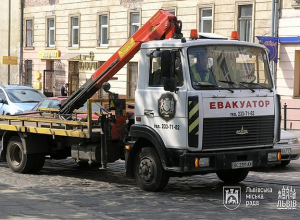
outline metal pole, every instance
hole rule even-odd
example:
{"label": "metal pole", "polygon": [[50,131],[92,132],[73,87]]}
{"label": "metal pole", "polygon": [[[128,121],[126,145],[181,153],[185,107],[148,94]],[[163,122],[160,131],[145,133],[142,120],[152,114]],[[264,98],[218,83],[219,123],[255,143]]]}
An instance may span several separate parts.
{"label": "metal pole", "polygon": [[[11,0],[9,0],[8,4],[9,2],[8,15],[9,15],[8,22],[8,56],[10,56],[10,51],[11,35]],[[8,85],[10,85],[10,63],[8,66]]]}
{"label": "metal pole", "polygon": [[21,81],[23,69],[22,63],[23,65],[23,25],[24,9],[24,4],[23,0],[20,0],[20,41],[19,58],[19,84],[21,84],[22,80]]}

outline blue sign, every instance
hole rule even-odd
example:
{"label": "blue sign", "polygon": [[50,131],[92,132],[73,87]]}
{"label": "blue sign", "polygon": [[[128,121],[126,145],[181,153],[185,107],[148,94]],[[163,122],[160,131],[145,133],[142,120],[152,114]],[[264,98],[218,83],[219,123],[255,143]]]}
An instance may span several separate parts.
{"label": "blue sign", "polygon": [[256,36],[260,43],[267,47],[269,54],[270,61],[275,61],[273,62],[277,63],[278,51],[278,37],[272,37],[260,36]]}

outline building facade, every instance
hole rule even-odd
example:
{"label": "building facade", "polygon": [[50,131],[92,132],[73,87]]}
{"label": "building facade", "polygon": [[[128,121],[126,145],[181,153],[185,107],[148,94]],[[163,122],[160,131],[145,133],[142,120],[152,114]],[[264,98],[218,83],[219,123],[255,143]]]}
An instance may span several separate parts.
{"label": "building facade", "polygon": [[299,35],[300,31],[300,0],[283,0],[285,1],[280,1],[279,10],[278,36],[279,38],[279,61],[277,65],[277,90],[281,95],[282,105],[286,104],[288,108],[294,108],[287,110],[287,119],[288,119],[286,127],[294,129],[300,129],[300,39]]}
{"label": "building facade", "polygon": [[[75,91],[90,78],[91,74],[127,41],[127,39],[159,9],[164,9],[176,15],[183,24],[183,34],[188,38],[190,30],[196,28],[202,32],[212,32],[230,37],[232,30],[238,30],[241,40],[256,42],[255,35],[270,35],[271,1],[256,0],[226,0],[222,1],[212,0],[173,1],[165,0],[113,0],[107,1],[85,0],[39,0],[33,1],[25,0],[24,17],[24,48],[23,52],[24,62],[24,72],[23,83],[32,83],[35,88],[39,89],[47,95],[60,95],[60,88],[67,80],[70,84],[69,95]],[[115,75],[117,79],[110,82],[116,92],[130,98],[134,98],[138,68],[139,53]],[[98,96],[105,95],[100,91]]]}
{"label": "building facade", "polygon": [[[19,83],[19,70],[20,38],[20,8],[21,8],[20,4],[21,0],[9,0],[7,1],[2,1],[0,9],[1,16],[0,17],[1,28],[0,35],[0,57],[1,61],[0,66],[0,85],[17,84]],[[9,57],[17,58],[9,66],[6,61],[2,62],[4,58],[7,59]]]}

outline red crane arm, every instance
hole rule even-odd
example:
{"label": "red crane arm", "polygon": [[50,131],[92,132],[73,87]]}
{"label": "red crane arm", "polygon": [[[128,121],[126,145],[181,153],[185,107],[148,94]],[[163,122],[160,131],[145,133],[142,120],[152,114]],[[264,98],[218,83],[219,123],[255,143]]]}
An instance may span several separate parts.
{"label": "red crane arm", "polygon": [[117,51],[93,74],[90,79],[66,100],[61,107],[60,112],[62,114],[66,114],[71,112],[75,109],[79,108],[91,97],[100,89],[103,83],[111,79],[123,66],[129,62],[132,58],[140,49],[142,43],[147,42],[152,40],[156,40],[172,38],[182,38],[181,29],[181,22],[172,14],[164,10],[159,10],[156,14],[151,17],[128,41]]}

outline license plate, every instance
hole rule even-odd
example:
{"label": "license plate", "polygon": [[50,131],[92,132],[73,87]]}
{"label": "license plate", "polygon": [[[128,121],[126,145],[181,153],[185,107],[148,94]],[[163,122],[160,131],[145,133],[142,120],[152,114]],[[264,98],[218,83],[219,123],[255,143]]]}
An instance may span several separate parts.
{"label": "license plate", "polygon": [[284,155],[290,155],[291,153],[291,148],[284,148],[286,149],[281,149],[281,154]]}
{"label": "license plate", "polygon": [[253,161],[242,161],[238,162],[232,162],[231,165],[232,169],[247,168],[249,168],[253,166]]}

